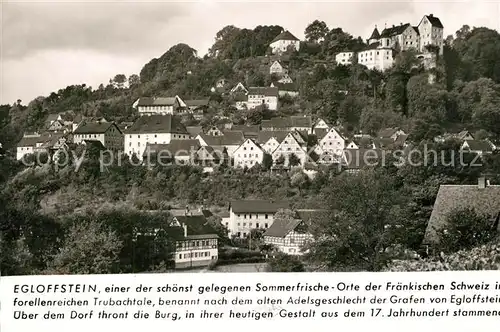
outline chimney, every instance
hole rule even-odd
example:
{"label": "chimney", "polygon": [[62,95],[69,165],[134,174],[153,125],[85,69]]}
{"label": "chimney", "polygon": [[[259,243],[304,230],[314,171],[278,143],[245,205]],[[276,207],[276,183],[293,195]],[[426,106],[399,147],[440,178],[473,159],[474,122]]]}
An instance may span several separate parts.
{"label": "chimney", "polygon": [[486,187],[489,183],[489,181],[487,181],[485,176],[480,176],[478,179],[478,188],[481,189],[485,189]]}
{"label": "chimney", "polygon": [[432,18],[433,16],[433,14],[429,14],[428,16]]}
{"label": "chimney", "polygon": [[404,25],[402,24],[404,23],[400,22],[400,26]]}
{"label": "chimney", "polygon": [[186,237],[188,236],[187,231],[187,225],[183,223],[182,226],[183,230],[183,234],[185,238]]}
{"label": "chimney", "polygon": [[393,29],[395,26],[396,25],[392,25]]}

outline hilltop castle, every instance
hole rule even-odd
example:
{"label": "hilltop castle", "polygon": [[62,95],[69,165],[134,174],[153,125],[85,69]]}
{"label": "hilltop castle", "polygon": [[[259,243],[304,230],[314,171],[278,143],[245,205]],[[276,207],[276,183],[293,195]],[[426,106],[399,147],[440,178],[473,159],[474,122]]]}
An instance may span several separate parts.
{"label": "hilltop castle", "polygon": [[370,69],[386,70],[393,65],[395,55],[399,52],[411,49],[415,49],[422,54],[421,57],[425,58],[429,56],[431,52],[431,46],[437,48],[439,54],[443,53],[444,38],[443,37],[443,26],[439,18],[436,17],[432,14],[424,15],[417,26],[413,26],[409,23],[399,25],[399,26],[386,27],[380,34],[376,26],[367,41],[368,45],[363,51],[356,53],[351,51],[341,52],[336,55],[336,61],[340,64],[351,64],[353,56],[357,56],[358,63],[364,65]]}

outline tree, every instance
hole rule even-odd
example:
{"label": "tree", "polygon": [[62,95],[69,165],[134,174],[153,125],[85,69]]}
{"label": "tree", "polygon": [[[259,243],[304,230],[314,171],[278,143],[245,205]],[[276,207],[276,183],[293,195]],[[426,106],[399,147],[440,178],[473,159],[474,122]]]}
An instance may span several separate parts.
{"label": "tree", "polygon": [[288,160],[288,166],[292,167],[297,166],[301,164],[301,161],[299,157],[294,153],[293,153],[289,155]]}
{"label": "tree", "polygon": [[265,152],[263,156],[263,158],[262,165],[265,170],[270,170],[273,164],[273,160],[272,155],[266,152]]}
{"label": "tree", "polygon": [[122,247],[122,243],[114,232],[105,229],[102,224],[94,221],[84,224],[76,224],[70,228],[63,246],[60,251],[55,257],[50,267],[50,271],[59,274],[96,274],[117,272],[119,256]]}
{"label": "tree", "polygon": [[467,250],[477,246],[485,244],[490,241],[496,236],[496,232],[493,228],[493,224],[488,216],[479,214],[473,209],[466,208],[454,211],[448,216],[445,228],[441,230],[439,236],[440,240],[439,249],[445,253],[456,252],[460,250]]}
{"label": "tree", "polygon": [[294,256],[290,256],[283,253],[278,253],[271,259],[270,259],[268,263],[272,272],[305,272],[305,268],[303,264],[298,257]]}
{"label": "tree", "polygon": [[323,21],[316,20],[307,26],[304,33],[307,41],[311,42],[316,43],[323,40],[329,31],[327,24]]}
{"label": "tree", "polygon": [[112,82],[115,87],[120,88],[120,89],[124,87],[125,82],[127,82],[127,78],[126,75],[122,74],[118,74],[113,78]]}
{"label": "tree", "polygon": [[140,85],[140,78],[137,74],[133,74],[129,76],[128,80],[128,84],[130,88],[134,88]]}
{"label": "tree", "polygon": [[298,171],[292,175],[291,178],[291,186],[298,188],[300,194],[302,195],[302,190],[309,184],[309,180],[308,176],[301,171]]}

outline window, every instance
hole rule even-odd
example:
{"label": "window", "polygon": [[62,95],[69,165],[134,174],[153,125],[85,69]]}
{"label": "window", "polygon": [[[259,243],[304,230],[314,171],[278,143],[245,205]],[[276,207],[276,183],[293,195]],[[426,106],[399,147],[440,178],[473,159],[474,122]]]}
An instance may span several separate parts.
{"label": "window", "polygon": [[268,214],[265,214],[265,219],[268,219]]}
{"label": "window", "polygon": [[268,224],[266,222],[265,224],[265,228],[268,228]]}
{"label": "window", "polygon": [[179,259],[182,259],[182,254],[179,254]]}
{"label": "window", "polygon": [[247,217],[246,213],[245,215],[244,213],[244,219],[248,218]]}

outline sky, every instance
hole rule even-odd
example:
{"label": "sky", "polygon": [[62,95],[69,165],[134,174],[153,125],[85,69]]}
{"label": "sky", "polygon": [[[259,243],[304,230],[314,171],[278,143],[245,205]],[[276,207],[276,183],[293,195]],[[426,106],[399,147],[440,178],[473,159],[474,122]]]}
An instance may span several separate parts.
{"label": "sky", "polygon": [[12,103],[19,99],[25,104],[38,96],[44,96],[72,84],[86,84],[95,87],[120,73],[127,75],[138,74],[145,63],[155,57],[159,57],[172,46],[180,42],[185,43],[198,50],[198,55],[204,55],[213,43],[216,33],[225,26],[232,25],[242,28],[253,28],[258,25],[280,25],[303,40],[305,27],[316,19],[325,21],[330,28],[339,27],[357,37],[368,38],[375,25],[381,28],[407,22],[417,26],[424,14],[433,14],[441,19],[446,35],[453,34],[463,25],[488,27],[500,31],[500,0],[415,1],[409,0],[390,1],[320,1],[316,2],[258,1],[147,1],[143,0],[127,1],[110,0],[104,1],[44,1],[0,0],[0,104]]}

